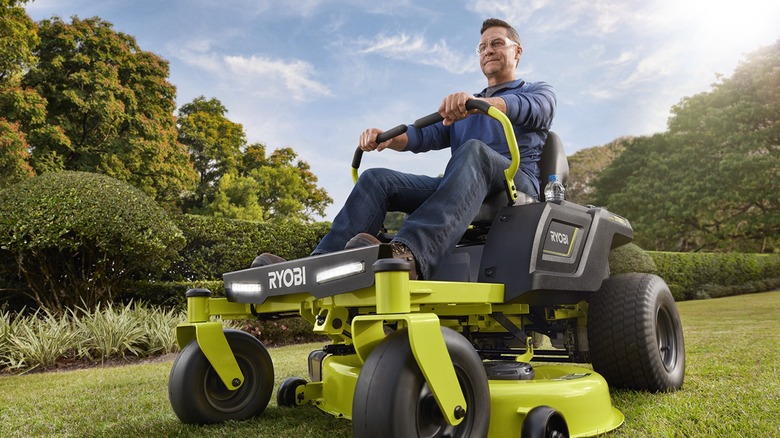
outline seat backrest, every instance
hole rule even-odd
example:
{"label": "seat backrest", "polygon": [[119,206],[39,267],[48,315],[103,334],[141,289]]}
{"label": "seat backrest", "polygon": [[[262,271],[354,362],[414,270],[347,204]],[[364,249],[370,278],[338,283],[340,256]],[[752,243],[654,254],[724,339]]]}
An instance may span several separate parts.
{"label": "seat backrest", "polygon": [[565,186],[567,182],[569,173],[569,166],[565,151],[560,137],[555,132],[549,131],[538,165],[540,169],[540,200],[544,201],[544,188],[548,181],[550,175],[557,175],[559,180]]}
{"label": "seat backrest", "polygon": [[[549,175],[556,174],[563,183],[565,185],[568,178],[569,168],[563,145],[559,136],[553,132],[549,132],[538,164],[540,169],[540,200],[544,200],[543,190],[548,180]],[[500,209],[507,205],[507,195],[502,191],[488,196],[483,203],[478,214],[472,222],[473,223],[489,224],[493,220]]]}

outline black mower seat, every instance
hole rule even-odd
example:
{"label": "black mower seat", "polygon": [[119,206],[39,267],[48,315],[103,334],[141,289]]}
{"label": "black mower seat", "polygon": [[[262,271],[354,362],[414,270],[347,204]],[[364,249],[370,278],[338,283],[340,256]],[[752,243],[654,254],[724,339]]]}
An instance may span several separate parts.
{"label": "black mower seat", "polygon": [[[544,200],[543,188],[547,183],[549,175],[553,174],[558,175],[559,180],[565,185],[568,178],[569,170],[568,162],[562,142],[559,136],[555,133],[550,131],[544,144],[542,154],[538,163],[540,170],[540,192],[539,202]],[[508,202],[506,193],[503,191],[499,191],[488,196],[483,203],[478,214],[472,222],[475,224],[487,223],[491,223],[501,208],[506,207]],[[519,192],[518,201],[523,202],[524,195],[527,203],[537,201],[532,197]]]}

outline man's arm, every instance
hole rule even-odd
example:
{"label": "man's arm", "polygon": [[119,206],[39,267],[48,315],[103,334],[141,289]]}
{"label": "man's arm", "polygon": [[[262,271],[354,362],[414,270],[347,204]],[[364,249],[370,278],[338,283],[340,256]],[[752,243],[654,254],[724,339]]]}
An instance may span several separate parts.
{"label": "man's arm", "polygon": [[471,113],[466,110],[465,104],[468,100],[475,99],[486,101],[507,115],[512,122],[532,130],[543,129],[549,129],[553,118],[556,105],[556,97],[552,87],[545,83],[536,83],[522,89],[515,93],[511,93],[500,96],[485,98],[478,98],[464,92],[454,93],[445,97],[438,111],[445,119],[443,124],[447,126],[465,118]]}
{"label": "man's arm", "polygon": [[504,112],[513,123],[521,126],[529,130],[535,130],[550,129],[556,109],[557,99],[553,89],[550,85],[543,82],[536,82],[522,87],[514,92],[503,94],[498,98],[505,101],[506,109]]}
{"label": "man's arm", "polygon": [[505,113],[507,109],[506,101],[500,97],[478,98],[470,94],[463,92],[458,92],[449,95],[444,98],[438,110],[438,111],[444,118],[443,124],[447,126],[451,125],[457,121],[464,119],[470,114],[476,113],[473,111],[470,112],[466,110],[466,102],[473,99],[482,100],[487,102],[501,111]]}
{"label": "man's arm", "polygon": [[407,134],[405,133],[379,144],[376,143],[377,136],[384,131],[374,128],[369,128],[362,133],[359,140],[359,145],[360,149],[367,152],[375,150],[379,152],[387,148],[399,151],[403,150],[407,144],[408,140]]}

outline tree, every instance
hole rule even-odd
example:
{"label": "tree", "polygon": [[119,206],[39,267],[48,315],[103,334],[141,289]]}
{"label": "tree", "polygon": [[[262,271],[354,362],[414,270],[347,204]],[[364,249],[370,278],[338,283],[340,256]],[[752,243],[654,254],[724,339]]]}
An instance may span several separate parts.
{"label": "tree", "polygon": [[332,201],[327,192],[316,185],[317,177],[311,172],[309,164],[299,158],[292,148],[275,149],[269,157],[263,144],[246,145],[246,137],[242,125],[231,121],[227,117],[227,110],[218,99],[200,96],[179,109],[178,129],[180,142],[188,147],[193,165],[201,176],[196,192],[185,201],[185,210],[189,212],[227,218],[250,220],[298,220],[307,221],[315,214],[323,215],[325,209]]}
{"label": "tree", "polygon": [[698,250],[732,250],[769,252],[778,250],[780,227],[780,131],[780,41],[749,55],[731,77],[714,84],[711,91],[686,98],[673,108],[668,131],[649,138],[638,139],[628,145],[625,151],[607,170],[595,185],[599,202],[609,205],[612,210],[632,219],[640,246],[657,249]]}
{"label": "tree", "polygon": [[580,150],[568,158],[570,169],[566,190],[566,199],[582,205],[594,204],[594,191],[593,184],[599,176],[625,149],[626,143],[631,141],[631,137],[623,137],[604,145]]}
{"label": "tree", "polygon": [[0,189],[28,177],[33,176],[33,171],[29,164],[29,154],[27,150],[27,144],[25,136],[19,129],[18,124],[11,123],[0,117]]}
{"label": "tree", "polygon": [[29,145],[17,110],[12,104],[23,92],[19,87],[20,75],[36,61],[33,51],[39,40],[36,31],[35,24],[20,5],[26,1],[5,0],[0,6],[0,189],[25,177],[33,176],[33,172],[29,162]]}
{"label": "tree", "polygon": [[185,202],[185,211],[200,211],[207,205],[214,202],[220,179],[228,173],[235,172],[242,148],[247,144],[242,125],[231,121],[226,117],[227,109],[215,98],[207,100],[202,95],[179,109],[178,126],[178,141],[188,148],[192,164],[200,176],[195,193]]}
{"label": "tree", "polygon": [[65,171],[48,173],[26,180],[0,191],[0,258],[4,263],[13,260],[17,274],[25,281],[26,291],[39,305],[55,312],[62,312],[67,307],[85,305],[89,307],[111,300],[127,279],[158,279],[178,256],[178,252],[185,244],[183,235],[163,209],[141,191],[125,183],[101,174]]}
{"label": "tree", "polygon": [[38,32],[40,43],[33,52],[39,60],[23,77],[21,84],[23,89],[31,88],[46,101],[45,124],[33,126],[27,137],[32,150],[31,164],[38,173],[59,170],[73,170],[104,173],[133,185],[163,203],[174,203],[182,191],[192,188],[195,176],[185,148],[176,141],[174,87],[167,81],[168,63],[157,56],[140,49],[132,37],[113,30],[111,24],[96,18],[82,20],[73,17],[70,25],[55,17],[40,22]]}
{"label": "tree", "polygon": [[260,144],[252,144],[242,153],[237,170],[221,180],[214,201],[206,206],[206,212],[212,215],[231,218],[262,220],[286,220],[309,221],[314,214],[323,215],[325,209],[332,201],[325,190],[316,185],[317,179],[306,162],[298,159],[297,154],[290,148],[281,148],[273,151],[270,156],[266,156],[266,147]]}
{"label": "tree", "polygon": [[35,24],[27,15],[21,4],[27,3],[27,0],[3,0],[0,9],[0,84],[12,80],[35,62],[35,57],[32,49],[37,45],[39,40],[35,28]]}

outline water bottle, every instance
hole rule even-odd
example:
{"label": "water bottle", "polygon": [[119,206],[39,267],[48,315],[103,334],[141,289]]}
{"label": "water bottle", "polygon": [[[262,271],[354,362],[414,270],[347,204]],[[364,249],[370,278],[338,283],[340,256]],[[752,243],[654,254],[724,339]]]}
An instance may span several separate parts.
{"label": "water bottle", "polygon": [[548,182],[544,190],[545,196],[545,200],[548,202],[560,202],[564,200],[565,189],[562,183],[558,179],[557,175],[552,174],[548,178]]}

